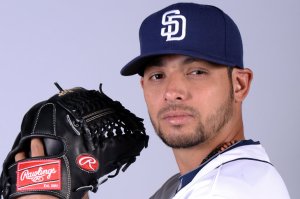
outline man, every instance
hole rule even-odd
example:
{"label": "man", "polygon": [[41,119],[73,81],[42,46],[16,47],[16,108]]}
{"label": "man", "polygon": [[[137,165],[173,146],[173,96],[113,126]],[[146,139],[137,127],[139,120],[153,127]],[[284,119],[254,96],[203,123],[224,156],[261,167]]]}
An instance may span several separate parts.
{"label": "man", "polygon": [[167,7],[151,15],[144,20],[140,28],[140,35],[141,55],[131,61],[120,71],[124,76],[137,74],[141,75],[141,84],[151,120],[155,130],[164,143],[172,148],[179,168],[180,173],[173,176],[151,197],[164,199],[171,198],[177,199],[182,198],[196,199],[203,198],[226,198],[230,199],[261,198],[284,199],[289,197],[286,187],[280,176],[271,163],[263,147],[257,142],[250,140],[245,140],[242,117],[242,103],[249,91],[252,78],[252,71],[243,67],[243,50],[241,37],[238,28],[231,18],[218,8],[211,6],[188,3],[179,3]]}
{"label": "man", "polygon": [[[172,147],[180,172],[169,179],[151,198],[156,199],[200,198],[231,199],[260,198],[285,199],[289,197],[286,187],[280,176],[271,163],[263,147],[257,142],[245,139],[242,118],[242,103],[249,91],[252,78],[252,70],[244,68],[242,41],[238,28],[229,16],[216,7],[189,3],[180,3],[172,5],[153,14],[146,18],[140,28],[141,55],[130,62],[121,70],[121,75],[141,74],[141,83],[152,124],[163,142]],[[32,151],[38,146],[43,147],[38,141],[32,141]],[[31,154],[39,154],[42,149],[38,149]],[[20,153],[21,157],[16,157],[17,160],[24,158]],[[32,195],[33,199],[40,197]],[[26,199],[32,196],[25,196]]]}

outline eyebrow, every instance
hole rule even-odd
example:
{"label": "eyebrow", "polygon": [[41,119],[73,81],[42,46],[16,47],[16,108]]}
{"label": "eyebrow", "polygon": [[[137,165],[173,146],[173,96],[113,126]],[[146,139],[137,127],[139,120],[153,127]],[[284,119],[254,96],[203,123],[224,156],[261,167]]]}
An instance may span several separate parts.
{"label": "eyebrow", "polygon": [[183,64],[188,64],[199,61],[199,59],[192,57],[186,57],[183,62]]}
{"label": "eyebrow", "polygon": [[[162,56],[157,56],[155,57],[154,57],[147,62],[146,67],[153,66],[158,66],[156,67],[164,66],[164,62],[162,60]],[[199,61],[199,59],[191,57],[186,57],[182,62],[182,64],[186,65],[187,64],[193,63],[194,62]]]}

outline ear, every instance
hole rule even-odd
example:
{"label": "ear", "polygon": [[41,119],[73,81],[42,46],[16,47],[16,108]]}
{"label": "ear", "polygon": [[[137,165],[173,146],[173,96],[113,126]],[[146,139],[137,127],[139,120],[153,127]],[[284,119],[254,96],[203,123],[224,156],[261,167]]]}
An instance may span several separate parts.
{"label": "ear", "polygon": [[247,95],[250,89],[251,82],[253,77],[253,74],[251,70],[246,68],[245,69],[241,69],[235,68],[232,72],[232,79],[234,95],[234,98],[236,102],[242,102],[245,98]]}

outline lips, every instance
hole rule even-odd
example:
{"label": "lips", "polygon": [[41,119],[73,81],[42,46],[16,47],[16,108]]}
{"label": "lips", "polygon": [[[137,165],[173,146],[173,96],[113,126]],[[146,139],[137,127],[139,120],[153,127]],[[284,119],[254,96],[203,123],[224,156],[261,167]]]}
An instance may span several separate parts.
{"label": "lips", "polygon": [[190,113],[185,111],[170,111],[161,115],[161,119],[166,122],[172,125],[182,125],[186,123],[192,119],[193,119],[193,114]]}

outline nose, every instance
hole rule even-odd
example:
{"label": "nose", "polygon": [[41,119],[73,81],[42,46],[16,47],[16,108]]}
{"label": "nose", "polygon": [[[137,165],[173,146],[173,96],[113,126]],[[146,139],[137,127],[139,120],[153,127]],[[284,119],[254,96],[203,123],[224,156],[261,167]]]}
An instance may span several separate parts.
{"label": "nose", "polygon": [[187,87],[182,77],[178,76],[171,76],[173,77],[169,77],[166,86],[164,96],[164,100],[168,103],[177,103],[182,101],[186,99],[187,97]]}

